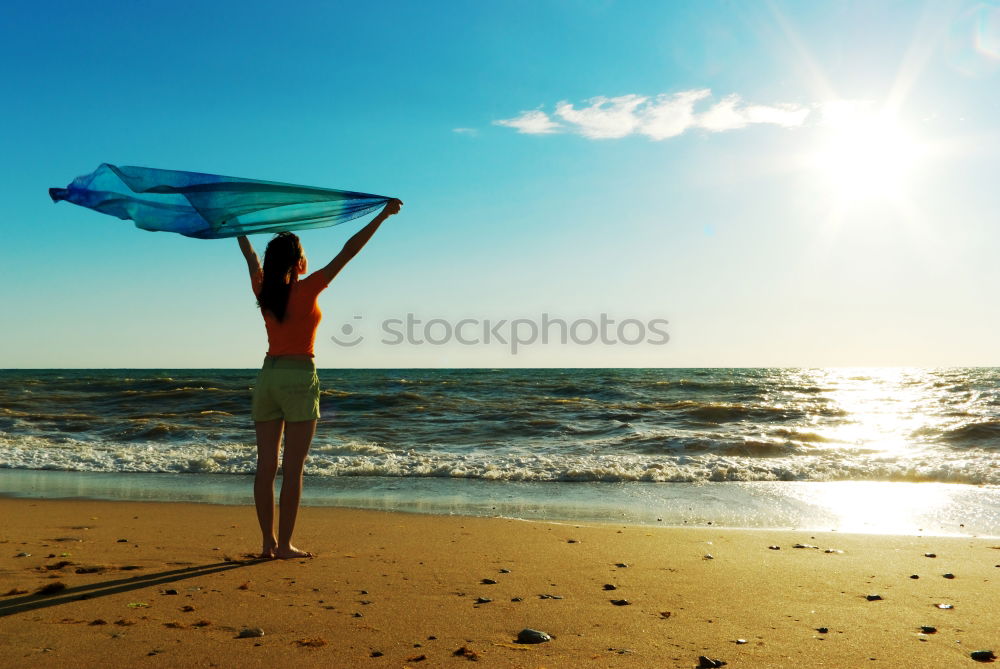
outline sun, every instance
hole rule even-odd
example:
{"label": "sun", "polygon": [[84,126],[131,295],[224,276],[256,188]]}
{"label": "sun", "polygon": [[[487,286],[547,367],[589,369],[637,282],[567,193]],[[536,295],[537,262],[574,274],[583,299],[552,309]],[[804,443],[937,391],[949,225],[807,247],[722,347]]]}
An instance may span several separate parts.
{"label": "sun", "polygon": [[820,144],[811,157],[812,167],[817,170],[836,199],[843,204],[875,200],[901,200],[905,195],[913,172],[918,165],[924,153],[921,143],[896,119],[886,112],[873,112],[862,106],[844,103],[829,105],[824,109]]}

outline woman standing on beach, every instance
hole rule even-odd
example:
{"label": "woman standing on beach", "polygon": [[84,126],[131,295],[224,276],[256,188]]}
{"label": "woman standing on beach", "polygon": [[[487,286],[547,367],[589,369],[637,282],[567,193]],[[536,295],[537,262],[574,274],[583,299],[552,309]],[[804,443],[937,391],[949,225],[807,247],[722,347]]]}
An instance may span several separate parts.
{"label": "woman standing on beach", "polygon": [[[311,553],[297,549],[290,543],[302,491],[304,463],[314,435],[319,414],[319,384],[313,354],[316,331],[322,315],[317,304],[317,296],[364,246],[386,218],[400,212],[401,201],[393,198],[372,221],[347,241],[342,250],[328,265],[300,280],[307,270],[307,261],[298,237],[290,232],[279,232],[267,245],[262,269],[254,248],[244,235],[237,238],[248,265],[253,291],[264,319],[269,347],[253,391],[252,414],[256,429],[257,457],[254,497],[263,539],[262,558],[312,557]],[[278,536],[274,536],[274,483],[278,466],[279,448],[284,431]]]}

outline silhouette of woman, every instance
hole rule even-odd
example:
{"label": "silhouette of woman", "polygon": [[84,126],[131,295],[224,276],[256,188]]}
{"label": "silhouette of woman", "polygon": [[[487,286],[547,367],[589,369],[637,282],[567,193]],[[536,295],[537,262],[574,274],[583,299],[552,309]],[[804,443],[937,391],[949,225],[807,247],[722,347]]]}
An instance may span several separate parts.
{"label": "silhouette of woman", "polygon": [[[347,241],[340,253],[326,266],[300,280],[307,271],[307,261],[298,237],[290,232],[280,232],[268,243],[262,268],[252,245],[244,235],[237,238],[247,262],[252,286],[265,323],[269,347],[253,391],[252,416],[255,422],[257,449],[257,467],[254,485],[254,497],[263,540],[261,558],[313,557],[309,552],[298,549],[291,542],[302,490],[304,463],[314,435],[319,414],[319,385],[313,354],[316,331],[322,315],[317,304],[318,295],[355,255],[360,251],[386,219],[400,211],[402,201],[393,198],[374,219]],[[278,531],[277,538],[274,533],[274,487],[282,432],[284,436]]]}

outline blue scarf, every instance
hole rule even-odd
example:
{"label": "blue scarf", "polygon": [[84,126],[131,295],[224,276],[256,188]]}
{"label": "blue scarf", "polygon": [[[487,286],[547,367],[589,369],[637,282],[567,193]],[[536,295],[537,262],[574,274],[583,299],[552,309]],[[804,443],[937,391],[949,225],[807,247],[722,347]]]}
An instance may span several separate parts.
{"label": "blue scarf", "polygon": [[390,198],[370,194],[200,173],[129,166],[117,166],[105,163],[90,174],[76,178],[67,188],[50,188],[49,193],[54,203],[63,200],[123,219],[132,219],[137,227],[145,230],[175,232],[188,237],[208,239],[332,226],[370,213],[384,206]]}

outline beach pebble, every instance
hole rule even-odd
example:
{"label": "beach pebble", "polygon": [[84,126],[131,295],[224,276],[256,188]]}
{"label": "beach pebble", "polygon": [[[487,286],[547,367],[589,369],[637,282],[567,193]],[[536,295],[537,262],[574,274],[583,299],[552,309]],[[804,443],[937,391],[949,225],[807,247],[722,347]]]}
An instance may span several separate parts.
{"label": "beach pebble", "polygon": [[996,660],[996,655],[992,651],[988,650],[981,650],[977,651],[974,651],[970,653],[972,659],[978,662],[992,662]]}
{"label": "beach pebble", "polygon": [[627,568],[629,565],[625,563],[616,563],[615,566],[619,568]]}
{"label": "beach pebble", "polygon": [[519,597],[514,597],[509,601],[514,602],[519,602],[523,601],[523,598]]}
{"label": "beach pebble", "polygon": [[749,642],[745,639],[736,639],[735,642],[738,645],[742,645],[747,643]]}
{"label": "beach pebble", "polygon": [[564,598],[561,596],[549,594],[543,594],[539,595],[540,600],[541,599],[555,599],[560,600]]}
{"label": "beach pebble", "polygon": [[477,661],[479,657],[478,653],[464,646],[463,646],[452,652],[452,655],[458,657],[465,657],[472,661]]}
{"label": "beach pebble", "polygon": [[362,616],[364,615],[359,612],[355,612],[352,617],[359,618],[364,617]]}
{"label": "beach pebble", "polygon": [[536,644],[551,641],[552,637],[548,633],[530,628],[524,628],[518,634],[517,639],[517,643],[530,644]]}
{"label": "beach pebble", "polygon": [[247,638],[264,637],[264,629],[257,627],[251,628],[243,628],[239,633],[237,638]]}
{"label": "beach pebble", "polygon": [[820,628],[816,628],[816,631],[821,634],[826,634],[829,632],[829,628],[825,627],[818,627]]}
{"label": "beach pebble", "polygon": [[952,609],[954,608],[952,604],[941,603],[934,605],[937,607],[936,608],[948,610],[948,609]]}
{"label": "beach pebble", "polygon": [[705,554],[703,557],[703,559],[710,560],[714,559],[714,556],[710,554]]}
{"label": "beach pebble", "polygon": [[512,572],[511,571],[507,569],[504,568],[499,570],[499,573],[503,574],[507,574]]}
{"label": "beach pebble", "polygon": [[626,606],[632,604],[626,599],[617,599],[615,600],[610,600],[611,603],[616,606]]}
{"label": "beach pebble", "polygon": [[699,662],[698,669],[715,669],[726,665],[727,664],[724,660],[713,659],[706,656],[699,656],[698,660]]}
{"label": "beach pebble", "polygon": [[38,589],[35,594],[46,595],[65,590],[67,586],[63,583],[58,581],[53,583],[48,584]]}
{"label": "beach pebble", "polygon": [[123,538],[117,540],[117,543],[128,543],[128,539]]}
{"label": "beach pebble", "polygon": [[919,575],[915,574],[909,576],[910,579],[915,579],[913,580],[919,579]]}
{"label": "beach pebble", "polygon": [[818,548],[818,546],[807,544],[799,543],[793,544],[793,548],[802,549],[807,548],[814,549]]}
{"label": "beach pebble", "polygon": [[937,556],[936,554],[932,553],[926,553],[925,552],[924,557],[931,558],[936,558]]}
{"label": "beach pebble", "polygon": [[32,555],[29,553],[25,552],[21,552],[17,554],[16,553],[15,557],[29,557]]}
{"label": "beach pebble", "polygon": [[780,550],[781,548],[780,546],[776,545],[772,545],[767,547],[771,550]]}
{"label": "beach pebble", "polygon": [[874,594],[870,594],[865,597],[869,601],[878,601],[884,599],[880,596],[882,595]]}
{"label": "beach pebble", "polygon": [[178,591],[175,589],[168,589],[163,592],[164,595],[178,595]]}
{"label": "beach pebble", "polygon": [[617,589],[615,585],[611,584],[604,584],[603,586],[603,590],[608,591],[616,590]]}
{"label": "beach pebble", "polygon": [[921,632],[925,634],[933,634],[937,633],[937,628],[933,626],[922,626],[921,628]]}
{"label": "beach pebble", "polygon": [[825,548],[824,553],[831,554],[841,554],[845,551],[838,549],[826,549]]}
{"label": "beach pebble", "polygon": [[105,569],[104,567],[94,566],[82,566],[78,567],[74,570],[76,574],[80,574],[97,573],[104,571]]}
{"label": "beach pebble", "polygon": [[483,578],[481,581],[482,584],[486,584],[489,585],[493,584],[497,584],[497,581],[493,579],[487,578]]}
{"label": "beach pebble", "polygon": [[579,543],[579,541],[575,539],[568,539],[567,542],[568,543],[572,544],[575,543]]}
{"label": "beach pebble", "polygon": [[942,576],[946,579],[954,579],[955,577],[956,576],[952,573],[946,573]]}
{"label": "beach pebble", "polygon": [[493,601],[492,599],[481,597],[476,598],[476,603],[479,604],[489,603]]}

